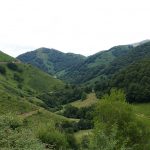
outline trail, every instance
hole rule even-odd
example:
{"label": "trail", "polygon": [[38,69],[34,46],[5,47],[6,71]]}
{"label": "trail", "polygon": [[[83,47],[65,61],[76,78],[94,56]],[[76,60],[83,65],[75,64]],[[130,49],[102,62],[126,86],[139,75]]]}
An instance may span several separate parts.
{"label": "trail", "polygon": [[43,109],[39,109],[37,110],[36,110],[24,113],[19,115],[20,117],[25,118],[26,118],[38,113],[38,112],[42,110]]}
{"label": "trail", "polygon": [[18,64],[22,63],[20,61],[16,61],[6,62],[2,62],[1,60],[0,64],[6,64],[11,63]]}
{"label": "trail", "polygon": [[150,116],[147,116],[143,114],[136,114],[137,116],[142,118],[149,119],[150,119]]}

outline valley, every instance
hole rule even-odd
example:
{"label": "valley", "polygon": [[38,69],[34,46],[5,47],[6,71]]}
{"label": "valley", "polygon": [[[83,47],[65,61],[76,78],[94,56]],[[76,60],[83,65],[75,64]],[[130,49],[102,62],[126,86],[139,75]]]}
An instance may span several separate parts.
{"label": "valley", "polygon": [[134,44],[115,46],[108,50],[97,53],[91,56],[86,57],[78,54],[68,53],[64,53],[54,49],[42,48],[26,53],[14,58],[0,51],[0,148],[4,149],[25,150],[29,149],[34,150],[54,149],[59,150],[99,150],[107,149],[110,150],[114,149],[149,150],[150,142],[150,54],[150,42],[146,41],[139,44]]}

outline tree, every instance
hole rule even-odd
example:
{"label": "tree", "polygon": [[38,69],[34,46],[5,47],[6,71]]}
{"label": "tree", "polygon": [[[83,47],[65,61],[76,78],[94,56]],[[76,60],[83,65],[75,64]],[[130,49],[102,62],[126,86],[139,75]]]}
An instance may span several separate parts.
{"label": "tree", "polygon": [[92,142],[93,142],[93,148],[99,147],[102,147],[98,149],[110,150],[114,150],[115,149],[120,150],[124,148],[126,149],[130,148],[134,150],[148,149],[148,142],[150,134],[148,129],[146,125],[138,119],[135,113],[133,112],[132,107],[130,104],[126,103],[125,96],[123,92],[122,91],[112,90],[110,94],[103,97],[97,105],[95,109],[94,130],[94,134]]}
{"label": "tree", "polygon": [[0,67],[0,74],[5,75],[6,73],[6,71],[5,67],[1,66]]}
{"label": "tree", "polygon": [[81,99],[82,101],[86,99],[87,97],[87,95],[84,91],[81,96]]}

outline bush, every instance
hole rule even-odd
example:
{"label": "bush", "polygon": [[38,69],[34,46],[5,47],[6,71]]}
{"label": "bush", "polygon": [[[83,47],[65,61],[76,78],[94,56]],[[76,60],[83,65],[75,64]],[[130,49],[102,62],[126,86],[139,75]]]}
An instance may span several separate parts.
{"label": "bush", "polygon": [[[117,149],[126,148],[126,149],[130,148],[134,150],[148,149],[147,148],[147,147],[150,135],[147,127],[143,122],[139,121],[139,120],[132,110],[132,106],[125,102],[125,96],[123,92],[121,91],[112,90],[110,95],[105,95],[97,105],[95,111],[95,115],[94,136],[93,141],[95,146],[98,147],[102,147],[99,149]],[[111,146],[112,144],[112,148],[108,147],[109,146]]]}
{"label": "bush", "polygon": [[87,97],[87,95],[84,91],[81,96],[81,99],[82,101],[86,99]]}
{"label": "bush", "polygon": [[19,75],[15,73],[14,76],[14,80],[16,80],[18,82],[23,82],[25,80],[19,76]]}
{"label": "bush", "polygon": [[14,71],[18,71],[18,66],[16,64],[12,63],[8,63],[7,66],[8,68]]}
{"label": "bush", "polygon": [[1,66],[0,67],[0,74],[6,75],[4,74],[6,74],[6,70],[5,67]]}
{"label": "bush", "polygon": [[80,119],[80,121],[78,123],[78,129],[81,130],[92,129],[93,128],[93,124],[91,120],[84,119]]}
{"label": "bush", "polygon": [[51,148],[59,150],[60,149],[67,149],[68,145],[67,139],[64,133],[59,132],[61,131],[56,130],[54,126],[52,124],[49,124],[45,125],[40,126],[39,130],[38,128],[38,132],[37,135],[40,140],[44,143],[46,143],[48,148]]}
{"label": "bush", "polygon": [[10,115],[6,115],[0,116],[0,148],[6,150],[39,150],[43,150],[44,148],[44,147],[34,136],[31,131],[23,129],[22,126],[23,125],[23,121],[19,118],[15,116],[13,116],[9,114]]}
{"label": "bush", "polygon": [[55,125],[57,129],[62,130],[60,131],[65,131],[67,133],[71,133],[79,131],[78,130],[78,123],[77,122],[63,121],[62,123],[58,123]]}
{"label": "bush", "polygon": [[64,116],[71,118],[77,118],[77,116],[78,108],[71,105],[68,105],[65,107]]}

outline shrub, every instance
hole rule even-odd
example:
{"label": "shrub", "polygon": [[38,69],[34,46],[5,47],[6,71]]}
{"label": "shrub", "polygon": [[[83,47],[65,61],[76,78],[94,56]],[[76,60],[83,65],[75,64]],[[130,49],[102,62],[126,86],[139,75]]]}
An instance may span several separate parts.
{"label": "shrub", "polygon": [[14,63],[8,63],[7,66],[8,68],[14,71],[18,71],[18,66]]}
{"label": "shrub", "polygon": [[10,150],[10,149],[13,150],[43,150],[44,148],[44,147],[34,136],[31,131],[23,129],[22,127],[23,123],[23,121],[19,118],[15,116],[13,116],[9,114],[10,115],[6,115],[0,116],[0,147],[1,149]]}
{"label": "shrub", "polygon": [[[149,131],[147,127],[143,122],[139,121],[137,117],[134,113],[132,109],[132,106],[125,102],[125,96],[123,92],[121,91],[112,90],[110,95],[107,95],[103,97],[101,101],[97,104],[95,111],[95,116],[94,123],[95,121],[94,130],[94,136],[93,140],[95,147],[103,146],[99,149],[119,149],[126,148],[126,149],[130,148],[134,150],[136,150],[147,149],[148,141],[150,136]],[[109,146],[111,146],[112,144],[112,148],[108,147]]]}
{"label": "shrub", "polygon": [[24,79],[19,76],[19,75],[15,73],[14,76],[14,80],[16,80],[18,82],[23,82]]}
{"label": "shrub", "polygon": [[56,130],[54,126],[51,124],[47,124],[45,125],[41,125],[38,130],[38,133],[37,134],[39,139],[44,143],[46,143],[48,148],[53,148],[58,150],[61,149],[66,149],[68,146],[67,138],[66,138],[65,134],[60,132],[61,131]]}
{"label": "shrub", "polygon": [[64,116],[71,118],[77,118],[77,116],[78,108],[71,105],[68,105],[65,107]]}
{"label": "shrub", "polygon": [[81,96],[81,99],[82,101],[86,99],[87,97],[87,95],[84,91]]}
{"label": "shrub", "polygon": [[4,74],[6,74],[6,70],[5,67],[1,66],[0,67],[0,74],[6,75]]}

